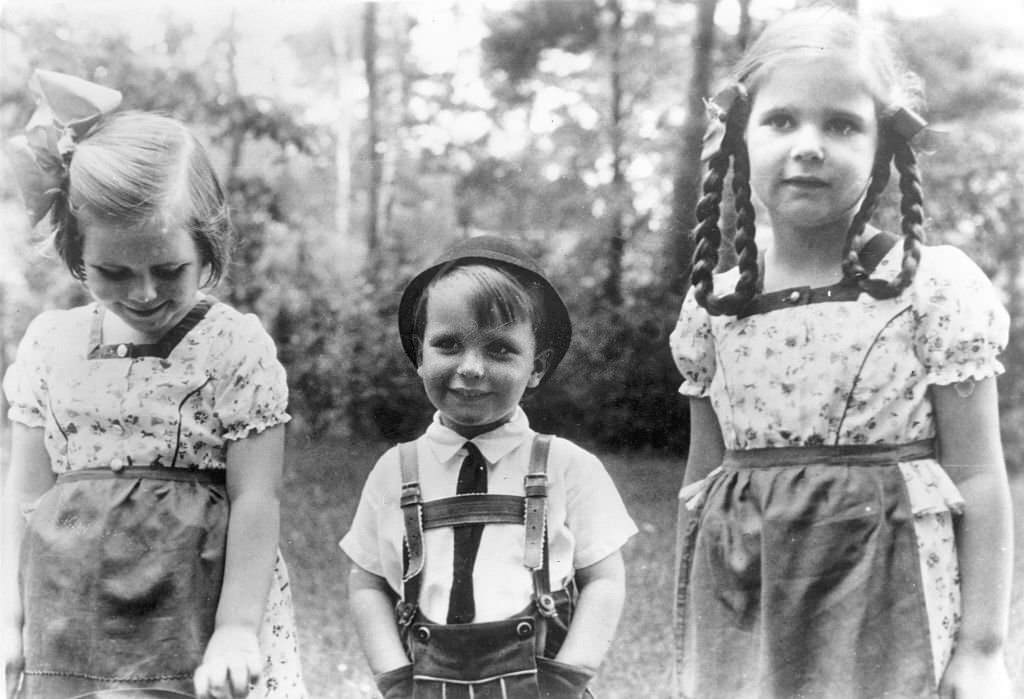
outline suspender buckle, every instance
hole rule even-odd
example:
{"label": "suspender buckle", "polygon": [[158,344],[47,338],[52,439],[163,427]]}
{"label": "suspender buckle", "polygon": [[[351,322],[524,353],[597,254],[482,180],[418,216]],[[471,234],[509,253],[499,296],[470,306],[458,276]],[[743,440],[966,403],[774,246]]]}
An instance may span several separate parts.
{"label": "suspender buckle", "polygon": [[417,615],[417,605],[405,600],[399,600],[396,604],[395,611],[396,621],[398,626],[401,631],[406,631]]}
{"label": "suspender buckle", "polygon": [[556,603],[552,595],[548,593],[537,595],[536,600],[536,605],[539,613],[543,616],[549,618],[553,618],[557,617]]}
{"label": "suspender buckle", "polygon": [[403,483],[400,499],[400,506],[403,508],[418,505],[421,501],[421,493],[419,484],[416,480],[411,482]]}
{"label": "suspender buckle", "polygon": [[543,472],[530,472],[524,478],[524,485],[525,495],[527,498],[536,497],[546,497],[547,493],[547,474]]}

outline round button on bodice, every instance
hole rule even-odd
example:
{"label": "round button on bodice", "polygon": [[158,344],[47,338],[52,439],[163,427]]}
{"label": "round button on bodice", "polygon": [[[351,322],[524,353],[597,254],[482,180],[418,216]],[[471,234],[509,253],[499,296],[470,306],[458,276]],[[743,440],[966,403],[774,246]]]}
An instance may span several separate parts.
{"label": "round button on bodice", "polygon": [[125,358],[128,354],[128,346],[125,344],[120,344],[116,347],[115,351],[118,357]]}

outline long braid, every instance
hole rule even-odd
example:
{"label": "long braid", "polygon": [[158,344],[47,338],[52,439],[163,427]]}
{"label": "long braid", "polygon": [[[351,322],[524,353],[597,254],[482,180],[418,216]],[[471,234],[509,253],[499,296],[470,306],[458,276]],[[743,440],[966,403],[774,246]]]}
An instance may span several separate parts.
{"label": "long braid", "polygon": [[758,271],[758,251],[755,239],[755,212],[751,195],[749,155],[745,141],[741,139],[734,153],[733,191],[737,218],[734,244],[738,255],[738,265],[740,273],[734,294],[735,306],[727,312],[732,314],[737,312],[752,299],[757,292]]}
{"label": "long braid", "polygon": [[[899,182],[901,193],[901,228],[903,236],[903,255],[901,269],[893,280],[869,279],[863,274],[856,277],[861,288],[875,298],[879,299],[894,298],[910,285],[916,274],[920,259],[923,239],[923,193],[920,182],[920,176],[915,155],[907,139],[893,132],[888,128],[882,128],[886,141],[891,144],[888,149],[892,154],[892,160],[900,176]],[[844,274],[846,267],[844,262]]]}
{"label": "long braid", "polygon": [[[703,195],[697,205],[698,224],[695,229],[696,242],[691,277],[696,301],[712,315],[737,314],[755,295],[758,274],[756,245],[754,239],[754,210],[751,200],[749,180],[749,159],[743,136],[749,114],[749,99],[740,87],[740,92],[725,114],[725,129],[720,148],[710,157],[703,185]],[[735,292],[717,298],[713,293],[713,275],[719,260],[718,250],[721,243],[721,232],[719,224],[722,193],[731,158],[734,169],[732,186],[738,215],[735,241],[741,273]]]}
{"label": "long braid", "polygon": [[924,219],[923,194],[917,160],[910,143],[905,139],[897,139],[894,155],[894,161],[900,176],[901,206],[901,227],[904,238],[904,253],[901,270],[893,283],[896,288],[901,290],[907,287],[913,281],[919,265],[924,237],[923,223]]}
{"label": "long braid", "polygon": [[863,243],[863,235],[867,224],[877,209],[881,195],[890,180],[890,165],[893,153],[889,140],[883,133],[878,147],[870,176],[870,181],[862,202],[851,223],[843,250],[842,269],[844,279],[861,281],[867,277],[867,273],[860,260],[859,253]]}
{"label": "long braid", "polygon": [[713,274],[719,259],[718,251],[721,241],[721,232],[719,227],[720,207],[724,182],[728,170],[729,156],[724,146],[711,156],[702,187],[703,194],[698,203],[696,211],[698,223],[694,231],[696,241],[691,272],[691,282],[694,288],[695,298],[700,305],[707,308],[709,298],[713,292]]}

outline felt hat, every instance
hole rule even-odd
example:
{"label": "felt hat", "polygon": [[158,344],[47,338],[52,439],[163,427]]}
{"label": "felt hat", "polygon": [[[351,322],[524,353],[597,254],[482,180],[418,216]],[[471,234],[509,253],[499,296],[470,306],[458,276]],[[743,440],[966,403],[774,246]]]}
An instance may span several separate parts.
{"label": "felt hat", "polygon": [[484,235],[461,240],[450,247],[428,268],[419,273],[407,284],[402,295],[398,311],[399,332],[404,351],[414,365],[418,364],[418,339],[414,331],[414,314],[418,301],[425,290],[438,274],[455,266],[480,263],[511,268],[514,272],[539,283],[545,298],[546,319],[544,323],[546,344],[551,350],[549,365],[542,382],[547,380],[564,356],[570,344],[572,330],[570,317],[564,302],[558,292],[545,276],[538,263],[515,242],[501,237]]}

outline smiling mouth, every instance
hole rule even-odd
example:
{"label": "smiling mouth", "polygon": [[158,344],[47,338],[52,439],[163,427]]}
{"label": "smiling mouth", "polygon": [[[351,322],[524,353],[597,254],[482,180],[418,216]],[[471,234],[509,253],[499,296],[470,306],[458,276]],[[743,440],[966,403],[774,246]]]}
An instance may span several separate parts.
{"label": "smiling mouth", "polygon": [[141,317],[152,317],[165,308],[167,304],[165,302],[157,306],[146,309],[140,309],[129,306],[123,306],[127,309],[134,315]]}
{"label": "smiling mouth", "polygon": [[463,400],[478,400],[487,396],[488,394],[482,391],[474,391],[462,389],[451,389],[451,392]]}

